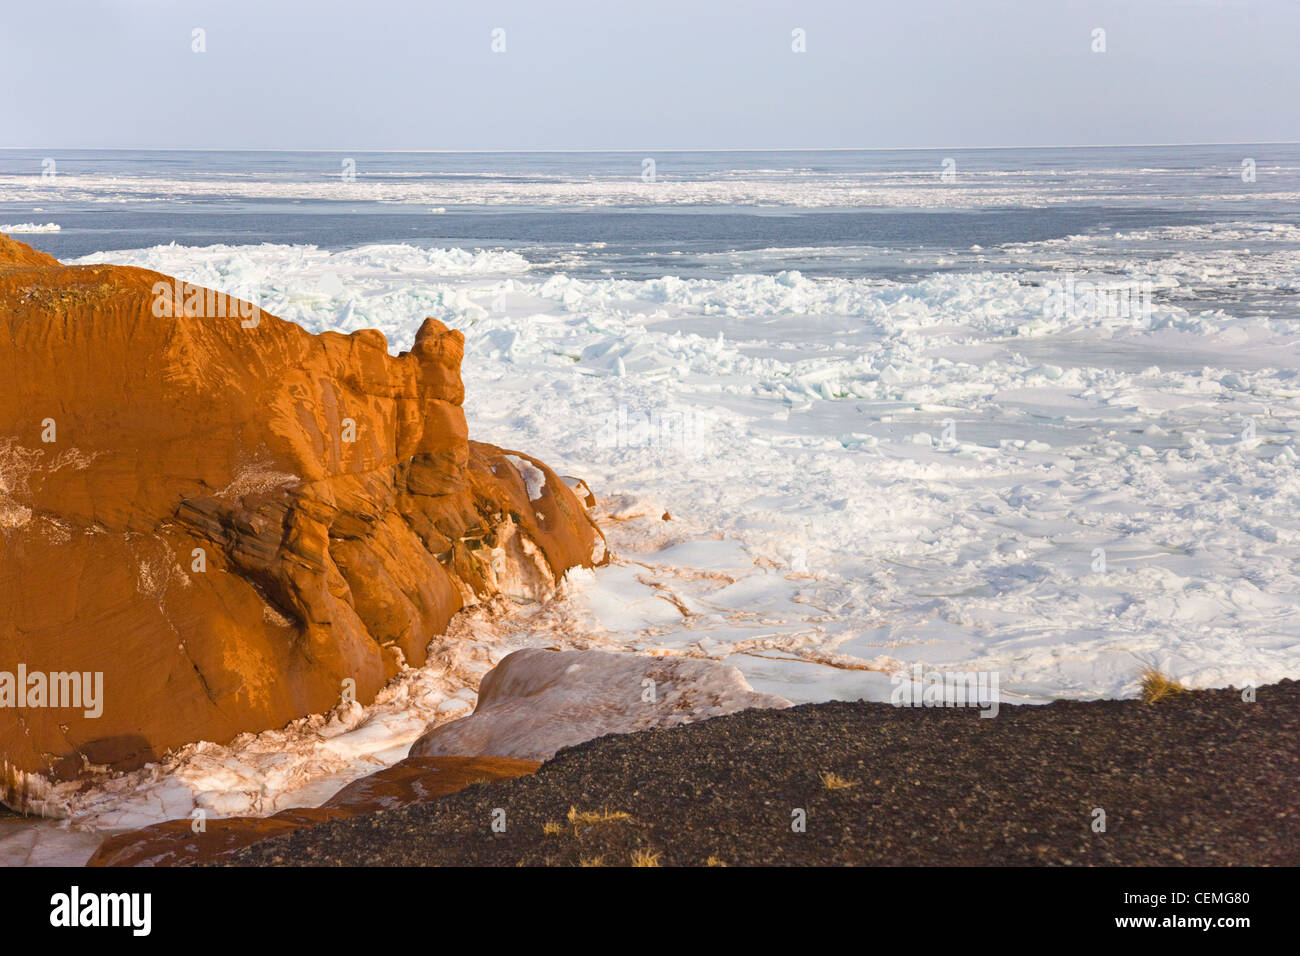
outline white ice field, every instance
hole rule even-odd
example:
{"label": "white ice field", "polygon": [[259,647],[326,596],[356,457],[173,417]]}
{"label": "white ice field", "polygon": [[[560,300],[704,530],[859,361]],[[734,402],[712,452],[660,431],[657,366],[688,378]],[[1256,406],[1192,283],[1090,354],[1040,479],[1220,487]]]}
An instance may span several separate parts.
{"label": "white ice field", "polygon": [[[50,791],[48,809],[85,826],[117,828],[185,816],[197,805],[215,814],[260,814],[321,801],[349,780],[396,761],[429,721],[468,713],[480,675],[509,650],[530,645],[619,648],[722,659],[742,669],[754,687],[797,701],[890,697],[890,675],[919,663],[928,668],[997,671],[1003,703],[1134,695],[1141,668],[1153,664],[1191,686],[1226,686],[1300,676],[1300,455],[1300,330],[1293,321],[1234,306],[1248,292],[1256,303],[1300,291],[1300,229],[1243,222],[1088,236],[970,251],[947,261],[907,259],[923,277],[915,281],[808,277],[778,268],[792,249],[716,256],[728,279],[674,279],[670,257],[660,279],[577,279],[562,270],[578,246],[541,272],[516,252],[374,246],[333,253],[310,246],[168,246],[82,258],[145,267],[241,296],[314,331],[380,328],[395,352],[407,347],[424,316],[435,316],[466,333],[466,407],[472,437],[531,453],[595,489],[616,561],[595,573],[572,574],[554,602],[506,616],[484,609],[468,614],[427,667],[404,678],[377,703],[222,745],[194,744],[153,766],[76,795],[66,786]],[[1151,312],[1122,316],[1083,297],[1061,310],[1062,289],[1093,281],[1149,294]],[[881,250],[838,249],[839,258],[879,258]]]}

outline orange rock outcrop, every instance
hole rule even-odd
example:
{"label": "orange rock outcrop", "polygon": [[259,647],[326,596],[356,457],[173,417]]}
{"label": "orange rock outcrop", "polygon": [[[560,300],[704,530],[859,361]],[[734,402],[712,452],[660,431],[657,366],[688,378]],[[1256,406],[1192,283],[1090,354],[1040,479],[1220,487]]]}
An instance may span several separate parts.
{"label": "orange rock outcrop", "polygon": [[[489,596],[540,599],[567,569],[603,560],[603,539],[578,498],[548,467],[524,454],[468,441],[460,373],[464,336],[426,319],[410,351],[393,358],[379,331],[316,334],[250,306],[145,270],[102,265],[69,266],[0,235],[0,652],[0,799],[19,809],[30,803],[43,779],[68,779],[95,768],[131,769],[187,742],[276,727],[305,714],[328,710],[350,693],[365,704],[404,664],[420,665],[428,643],[464,605]],[[71,675],[102,675],[102,713],[68,705]],[[49,679],[42,707],[6,699],[20,667]]]}

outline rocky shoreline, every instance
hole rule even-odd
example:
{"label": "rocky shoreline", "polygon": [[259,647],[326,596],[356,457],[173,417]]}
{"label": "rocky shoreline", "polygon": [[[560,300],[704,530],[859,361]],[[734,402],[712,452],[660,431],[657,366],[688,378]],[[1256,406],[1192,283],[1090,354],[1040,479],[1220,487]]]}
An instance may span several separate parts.
{"label": "rocky shoreline", "polygon": [[1294,746],[1300,727],[1300,683],[1285,681],[1259,689],[1253,702],[1234,689],[1193,691],[1159,701],[1113,700],[1002,707],[997,719],[981,719],[975,709],[896,708],[887,704],[834,702],[776,710],[749,710],[680,727],[604,737],[561,751],[531,776],[471,786],[430,803],[324,823],[262,840],[222,861],[240,866],[619,865],[1294,865],[1300,861],[1300,755]]}
{"label": "rocky shoreline", "polygon": [[426,318],[409,349],[395,356],[379,331],[313,334],[240,299],[147,270],[107,265],[68,265],[0,234],[0,349],[10,370],[0,383],[0,802],[23,811],[57,814],[63,809],[56,787],[99,770],[127,772],[158,761],[159,755],[196,741],[224,742],[343,705],[370,703],[403,669],[423,665],[429,644],[464,607],[496,599],[529,602],[545,599],[569,570],[607,561],[603,536],[572,487],[585,488],[525,453],[470,440],[463,407],[463,333]]}

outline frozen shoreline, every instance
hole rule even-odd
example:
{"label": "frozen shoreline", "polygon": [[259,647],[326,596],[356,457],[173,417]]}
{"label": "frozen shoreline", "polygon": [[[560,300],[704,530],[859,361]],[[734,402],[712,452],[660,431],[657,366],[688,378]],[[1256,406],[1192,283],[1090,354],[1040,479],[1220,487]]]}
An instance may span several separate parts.
{"label": "frozen shoreline", "polygon": [[[937,272],[915,282],[806,278],[795,272],[736,274],[728,279],[579,280],[560,275],[531,277],[527,261],[512,253],[374,246],[335,254],[309,247],[169,247],[101,257],[160,269],[220,289],[256,288],[269,309],[314,329],[377,327],[402,349],[420,317],[432,314],[467,333],[466,410],[476,434],[507,447],[528,444],[611,499],[614,514],[673,514],[672,522],[619,522],[626,566],[606,569],[571,601],[586,627],[625,648],[731,657],[757,685],[799,700],[881,695],[878,674],[916,662],[1000,670],[1005,691],[1022,699],[1132,695],[1141,665],[1155,662],[1197,687],[1280,679],[1300,660],[1300,620],[1285,598],[1295,590],[1300,494],[1293,432],[1300,416],[1300,343],[1292,320],[1233,315],[1221,298],[1245,279],[1253,290],[1290,296],[1300,284],[1300,236],[1294,226],[1226,225],[1020,245],[992,252],[979,271]],[[1107,316],[1045,316],[1046,282],[1069,271],[1082,279],[1123,276],[1156,288],[1149,328]],[[1193,295],[1215,298],[1216,307],[1194,312],[1173,301]],[[1235,245],[1256,249],[1242,273]],[[998,256],[1013,258],[1018,268],[998,271]]]}
{"label": "frozen shoreline", "polygon": [[[594,574],[574,575],[561,597],[528,615],[468,614],[455,647],[369,707],[218,745],[195,744],[151,768],[61,800],[77,826],[118,829],[187,815],[197,805],[215,814],[261,814],[318,803],[350,780],[396,761],[428,722],[468,713],[480,674],[516,646],[573,646],[710,657],[738,666],[756,689],[800,701],[889,698],[890,674],[909,667],[997,671],[1007,703],[1134,695],[1141,666],[1155,664],[1191,686],[1214,687],[1295,677],[1300,660],[1300,620],[1289,596],[1300,590],[1300,483],[1294,434],[1300,419],[1300,343],[1294,319],[1233,307],[1245,295],[1265,304],[1300,289],[1300,235],[1294,226],[1239,223],[1088,237],[971,251],[963,272],[935,272],[913,282],[808,278],[791,271],[761,271],[782,252],[747,253],[730,279],[591,279],[535,275],[519,253],[383,245],[332,253],[308,246],[166,247],[85,257],[152,268],[232,294],[256,295],[265,308],[314,330],[378,328],[401,350],[427,314],[467,333],[466,408],[474,434],[507,447],[527,447],[597,490],[616,563]],[[1044,314],[1049,282],[1066,274],[1148,282],[1156,290],[1150,322]]]}

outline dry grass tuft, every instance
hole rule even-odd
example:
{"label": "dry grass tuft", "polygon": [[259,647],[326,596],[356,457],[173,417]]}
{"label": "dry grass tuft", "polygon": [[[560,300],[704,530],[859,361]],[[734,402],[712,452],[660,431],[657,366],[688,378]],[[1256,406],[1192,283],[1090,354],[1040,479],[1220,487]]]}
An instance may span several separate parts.
{"label": "dry grass tuft", "polygon": [[857,781],[851,781],[836,774],[831,772],[824,772],[820,774],[820,778],[825,789],[830,790],[848,789],[857,785]]}
{"label": "dry grass tuft", "polygon": [[646,849],[638,849],[631,855],[631,867],[660,867],[661,853]]}
{"label": "dry grass tuft", "polygon": [[546,821],[543,825],[543,832],[545,836],[556,836],[564,832],[564,828],[560,823],[553,821]]}
{"label": "dry grass tuft", "polygon": [[569,824],[574,828],[631,821],[630,815],[620,811],[611,811],[607,808],[597,811],[578,811],[575,807],[571,806],[567,816]]}
{"label": "dry grass tuft", "polygon": [[579,867],[604,867],[605,864],[602,856],[598,856],[590,858],[583,857],[579,859]]}
{"label": "dry grass tuft", "polygon": [[729,865],[715,856],[709,856],[706,862],[707,867],[726,867]]}
{"label": "dry grass tuft", "polygon": [[1166,676],[1154,667],[1147,667],[1141,673],[1142,700],[1150,705],[1163,699],[1185,693],[1187,689],[1180,683]]}

